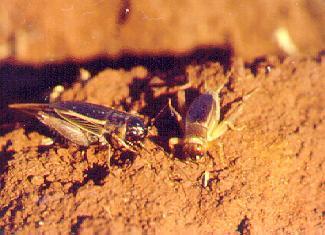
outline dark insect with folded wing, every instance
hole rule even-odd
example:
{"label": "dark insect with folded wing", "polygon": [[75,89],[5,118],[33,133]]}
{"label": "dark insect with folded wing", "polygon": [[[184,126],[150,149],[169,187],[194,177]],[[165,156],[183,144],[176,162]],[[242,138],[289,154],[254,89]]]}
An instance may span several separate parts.
{"label": "dark insect with folded wing", "polygon": [[148,128],[143,119],[135,115],[130,114],[126,112],[120,111],[100,105],[75,101],[68,101],[64,102],[60,102],[47,104],[35,104],[31,103],[23,104],[13,104],[9,105],[10,108],[17,109],[35,116],[42,123],[58,133],[68,140],[80,146],[88,147],[90,145],[96,143],[111,146],[115,149],[130,151],[135,153],[139,148],[143,147],[142,142],[148,133]]}

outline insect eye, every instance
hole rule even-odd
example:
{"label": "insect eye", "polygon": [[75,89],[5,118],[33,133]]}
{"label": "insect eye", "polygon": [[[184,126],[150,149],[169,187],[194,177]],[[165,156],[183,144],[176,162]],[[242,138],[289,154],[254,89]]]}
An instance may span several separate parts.
{"label": "insect eye", "polygon": [[204,156],[205,152],[205,148],[201,145],[197,144],[195,147],[194,153],[196,158],[200,158]]}
{"label": "insect eye", "polygon": [[131,131],[131,134],[134,136],[138,136],[142,133],[139,133],[139,131],[135,129]]}
{"label": "insect eye", "polygon": [[146,129],[144,129],[141,127],[132,127],[127,130],[126,138],[133,141],[141,140],[145,138],[146,134]]}

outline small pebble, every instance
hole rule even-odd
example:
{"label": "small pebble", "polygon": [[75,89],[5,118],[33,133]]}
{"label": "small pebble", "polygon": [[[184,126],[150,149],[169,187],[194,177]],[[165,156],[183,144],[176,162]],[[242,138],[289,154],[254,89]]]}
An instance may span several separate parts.
{"label": "small pebble", "polygon": [[39,186],[43,184],[44,182],[44,178],[41,176],[33,176],[31,180],[31,183],[34,185]]}

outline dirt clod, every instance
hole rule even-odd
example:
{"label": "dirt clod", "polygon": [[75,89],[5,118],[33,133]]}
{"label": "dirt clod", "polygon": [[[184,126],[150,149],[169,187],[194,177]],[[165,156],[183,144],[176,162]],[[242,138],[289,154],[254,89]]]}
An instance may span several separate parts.
{"label": "dirt clod", "polygon": [[39,186],[43,184],[44,182],[44,178],[41,176],[33,176],[31,179],[31,183],[36,186]]}

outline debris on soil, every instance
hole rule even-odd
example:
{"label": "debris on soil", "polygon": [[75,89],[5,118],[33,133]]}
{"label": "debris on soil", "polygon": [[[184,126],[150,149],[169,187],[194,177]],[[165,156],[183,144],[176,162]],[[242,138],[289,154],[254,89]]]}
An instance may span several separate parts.
{"label": "debris on soil", "polygon": [[[144,141],[149,153],[141,150],[138,157],[132,159],[122,156],[123,164],[107,166],[107,151],[99,151],[93,145],[83,154],[75,147],[58,140],[52,145],[40,145],[48,137],[53,137],[34,119],[25,120],[24,126],[8,132],[0,137],[0,230],[10,233],[42,233],[46,232],[63,233],[106,233],[115,234],[153,232],[160,234],[183,232],[200,233],[207,232],[224,233],[259,234],[266,231],[270,233],[309,233],[320,234],[324,231],[325,191],[324,185],[325,135],[325,64],[322,58],[318,60],[306,57],[290,57],[282,61],[272,56],[247,66],[240,60],[234,60],[228,72],[216,63],[189,66],[186,71],[184,83],[188,81],[199,84],[207,79],[215,82],[228,78],[228,84],[221,90],[223,114],[231,110],[232,103],[255,87],[261,87],[254,97],[248,100],[244,112],[235,124],[247,126],[243,131],[229,131],[209,147],[209,152],[214,160],[206,157],[199,162],[187,161],[176,157],[172,159],[160,146],[165,147],[167,138],[173,135],[168,130],[177,129],[165,114],[160,121],[169,125],[156,125],[161,136]],[[107,69],[85,83],[77,83],[61,95],[62,100],[81,100],[110,106],[128,111],[135,111],[152,119],[170,96],[177,103],[177,95],[172,94],[156,93],[150,82],[155,77],[143,67],[136,67],[129,71]],[[220,159],[217,141],[223,142],[225,159]],[[199,86],[187,90],[187,96],[193,99]],[[210,179],[202,184],[202,175],[207,171]]]}

